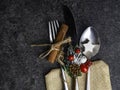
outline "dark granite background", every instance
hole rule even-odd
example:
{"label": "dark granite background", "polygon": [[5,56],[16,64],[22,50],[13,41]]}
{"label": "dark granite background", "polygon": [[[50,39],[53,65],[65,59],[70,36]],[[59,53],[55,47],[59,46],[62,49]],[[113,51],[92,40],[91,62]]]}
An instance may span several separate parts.
{"label": "dark granite background", "polygon": [[99,33],[101,39],[101,43],[102,43],[100,51],[94,58],[95,59],[103,59],[110,67],[110,73],[112,86],[113,90],[119,90],[120,88],[120,58],[119,60],[120,54],[120,4],[120,0],[0,0],[0,90],[45,90],[45,81],[44,76],[53,68],[59,67],[60,66],[56,63],[54,64],[50,64],[46,59],[42,60],[41,61],[38,57],[40,53],[47,49],[46,47],[40,48],[42,47],[38,47],[32,48],[29,46],[33,43],[49,43],[48,32],[48,21],[51,20],[57,19],[61,22],[64,22],[62,7],[62,4],[67,5],[71,10],[74,16],[77,28],[77,30],[80,36],[80,30],[84,30],[87,26],[91,25],[94,26]]}

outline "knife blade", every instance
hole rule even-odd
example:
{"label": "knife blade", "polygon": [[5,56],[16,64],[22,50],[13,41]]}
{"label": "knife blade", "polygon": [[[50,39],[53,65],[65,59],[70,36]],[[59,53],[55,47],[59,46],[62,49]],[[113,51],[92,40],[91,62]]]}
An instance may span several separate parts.
{"label": "knife blade", "polygon": [[63,7],[63,11],[64,15],[65,23],[69,26],[68,31],[66,35],[66,36],[70,36],[72,41],[73,42],[71,42],[74,47],[77,43],[78,45],[78,40],[76,28],[75,23],[72,12],[70,10],[67,6],[64,5]]}

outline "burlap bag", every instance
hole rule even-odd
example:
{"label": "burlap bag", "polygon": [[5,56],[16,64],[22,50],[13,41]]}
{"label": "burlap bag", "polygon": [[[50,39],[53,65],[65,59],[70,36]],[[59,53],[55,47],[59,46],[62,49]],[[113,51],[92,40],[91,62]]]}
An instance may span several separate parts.
{"label": "burlap bag", "polygon": [[[109,72],[109,68],[108,65],[101,60],[99,61],[97,61],[93,62],[93,63],[90,69],[91,69],[90,79],[91,83],[91,90],[112,90],[111,85]],[[63,90],[63,84],[61,74],[61,70],[59,69],[55,69],[51,70],[45,77],[46,83],[46,89],[49,90]],[[85,90],[86,80],[86,74],[82,73],[82,76],[78,77],[79,86],[79,90]],[[66,75],[68,84],[69,90],[73,90],[72,89],[73,86],[71,77],[67,75],[67,72]]]}

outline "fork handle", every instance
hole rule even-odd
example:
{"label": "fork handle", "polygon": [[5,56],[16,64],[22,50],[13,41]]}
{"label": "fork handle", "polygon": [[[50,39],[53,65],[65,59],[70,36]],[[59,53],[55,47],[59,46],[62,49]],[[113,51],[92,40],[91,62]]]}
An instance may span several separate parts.
{"label": "fork handle", "polygon": [[78,79],[77,77],[74,77],[75,81],[75,90],[79,90]]}
{"label": "fork handle", "polygon": [[[68,26],[66,24],[62,24],[60,28],[60,31],[59,31],[55,40],[55,42],[58,42],[63,40],[65,36],[67,31],[68,31]],[[52,63],[54,63],[57,57],[58,51],[59,53],[60,46],[59,46],[55,48],[59,50],[55,50],[51,51],[51,52],[48,57],[48,61]]]}

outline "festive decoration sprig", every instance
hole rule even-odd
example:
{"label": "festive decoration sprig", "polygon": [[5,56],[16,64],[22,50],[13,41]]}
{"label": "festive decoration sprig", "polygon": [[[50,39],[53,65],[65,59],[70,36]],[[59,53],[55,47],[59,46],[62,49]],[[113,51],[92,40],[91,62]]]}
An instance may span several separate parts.
{"label": "festive decoration sprig", "polygon": [[87,73],[88,69],[92,64],[93,63],[89,60],[87,58],[83,53],[83,48],[77,45],[74,47],[71,45],[69,45],[67,52],[67,54],[64,59],[63,61],[65,65],[63,67],[64,69],[71,77],[76,76],[81,76],[82,75],[81,72],[83,73]]}

